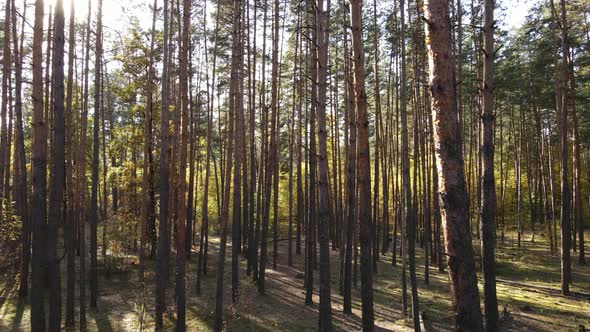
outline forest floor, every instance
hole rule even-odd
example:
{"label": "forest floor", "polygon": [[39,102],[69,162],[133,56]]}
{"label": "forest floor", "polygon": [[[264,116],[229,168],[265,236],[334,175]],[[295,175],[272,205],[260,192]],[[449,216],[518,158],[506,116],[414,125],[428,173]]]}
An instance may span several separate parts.
{"label": "forest floor", "polygon": [[[533,244],[528,234],[524,237],[520,249],[515,245],[514,234],[507,234],[504,244],[499,243],[497,253],[497,290],[501,316],[504,305],[511,314],[502,324],[502,331],[577,331],[580,324],[590,327],[590,265],[581,266],[577,262],[577,253],[572,256],[573,275],[572,296],[565,297],[560,294],[560,260],[558,255],[551,255],[547,238],[537,235]],[[317,329],[318,273],[314,272],[314,306],[304,306],[305,291],[303,287],[304,255],[294,256],[294,267],[287,266],[287,241],[282,239],[279,243],[278,269],[272,270],[272,246],[269,244],[270,263],[267,269],[266,296],[258,295],[256,286],[246,274],[246,259],[240,259],[240,297],[238,303],[231,305],[231,246],[228,247],[225,272],[225,321],[227,331],[311,331]],[[143,290],[137,281],[136,256],[118,255],[110,258],[111,270],[107,279],[103,268],[99,269],[99,294],[97,310],[88,310],[87,322],[90,331],[140,331],[139,323],[143,321],[143,330],[153,330],[154,318],[153,282],[155,262],[148,262],[146,280],[149,287]],[[378,273],[374,277],[375,321],[378,331],[411,331],[411,320],[402,314],[399,255],[397,267],[392,267],[390,252],[379,258]],[[197,254],[193,252],[192,258],[187,265],[187,331],[209,331],[213,328],[215,283],[218,237],[210,237],[208,273],[204,278],[200,298],[195,295],[195,267]],[[424,284],[424,267],[423,250],[417,247],[417,272],[420,307],[432,320],[436,331],[453,331],[453,323],[447,273],[438,271],[437,267],[430,265],[430,285]],[[30,331],[30,306],[18,298],[12,278],[5,275],[0,278],[0,331]],[[332,301],[333,324],[336,330],[357,331],[361,329],[361,307],[358,289],[353,291],[353,315],[342,315],[342,298],[338,293],[339,251],[331,251]],[[174,330],[174,314],[173,285],[168,290],[168,306],[165,322],[166,330]],[[65,298],[65,268],[62,267],[62,278]],[[479,246],[474,240],[475,252],[479,253]]]}

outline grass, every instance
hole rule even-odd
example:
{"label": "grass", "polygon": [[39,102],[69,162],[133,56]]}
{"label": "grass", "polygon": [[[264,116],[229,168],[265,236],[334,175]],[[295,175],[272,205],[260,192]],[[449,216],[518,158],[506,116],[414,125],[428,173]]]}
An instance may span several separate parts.
{"label": "grass", "polygon": [[[518,249],[512,240],[515,234],[508,234],[504,244],[499,243],[497,251],[497,288],[500,311],[505,305],[511,314],[509,319],[502,323],[502,331],[577,331],[579,324],[590,326],[590,266],[577,265],[577,254],[572,255],[573,281],[572,296],[565,297],[560,294],[560,261],[558,255],[551,255],[547,238],[537,235],[534,244],[527,238]],[[245,259],[240,260],[240,299],[236,304],[231,304],[231,245],[227,255],[225,274],[225,322],[227,331],[312,331],[316,329],[319,297],[314,293],[314,306],[304,306],[303,271],[304,256],[294,256],[294,267],[287,266],[287,240],[279,242],[279,258],[277,270],[267,267],[266,296],[259,295],[251,277],[245,275]],[[154,314],[153,286],[155,262],[149,261],[146,270],[147,289],[142,289],[137,282],[137,269],[134,256],[127,256],[124,269],[113,270],[105,280],[103,270],[99,269],[99,289],[98,310],[88,309],[87,323],[89,331],[138,331],[143,304],[145,307],[144,330],[153,330]],[[411,331],[411,319],[402,313],[400,263],[394,268],[391,264],[391,253],[379,257],[378,273],[374,278],[376,328],[381,331]],[[187,331],[207,331],[213,328],[216,263],[218,238],[211,237],[208,273],[203,280],[201,297],[195,294],[196,248],[187,266]],[[424,284],[423,250],[417,247],[417,268],[420,309],[426,311],[436,329],[442,331],[453,331],[453,316],[448,285],[448,274],[430,265],[430,284]],[[0,279],[0,331],[30,331],[30,307],[26,301],[18,298],[12,278],[5,275]],[[357,331],[361,329],[361,305],[358,289],[353,290],[353,315],[342,315],[342,298],[338,293],[338,251],[331,251],[332,301],[333,323],[337,331]],[[174,312],[173,285],[169,285],[164,327],[168,330],[174,330]],[[314,290],[317,291],[319,274],[314,272]],[[479,244],[474,240],[475,253],[479,252]],[[65,268],[62,268],[63,280],[65,289]]]}

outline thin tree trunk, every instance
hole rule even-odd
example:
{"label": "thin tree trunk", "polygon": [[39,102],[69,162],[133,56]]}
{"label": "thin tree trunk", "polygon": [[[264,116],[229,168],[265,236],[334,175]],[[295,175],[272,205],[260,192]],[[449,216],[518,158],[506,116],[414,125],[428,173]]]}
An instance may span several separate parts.
{"label": "thin tree trunk", "polygon": [[361,246],[361,262],[360,266],[361,277],[362,323],[364,331],[370,331],[374,329],[373,292],[371,253],[372,240],[371,235],[371,204],[370,171],[369,140],[368,128],[367,97],[365,89],[365,79],[363,45],[361,30],[361,23],[362,9],[360,0],[350,0],[351,12],[352,45],[354,69],[354,85],[356,113],[358,129],[358,168],[359,208],[358,212],[359,220],[359,238]]}
{"label": "thin tree trunk", "polygon": [[32,163],[32,185],[31,208],[31,219],[33,239],[32,244],[32,284],[38,286],[31,289],[31,329],[37,331],[44,331],[46,327],[44,304],[44,288],[46,272],[45,267],[47,258],[45,237],[47,229],[46,219],[47,215],[46,187],[47,155],[47,136],[46,120],[44,116],[43,101],[42,47],[43,37],[44,0],[35,0],[35,14],[33,40],[33,86],[32,97],[33,109],[32,122],[33,134]]}
{"label": "thin tree trunk", "polygon": [[14,59],[15,65],[15,104],[14,109],[16,118],[15,127],[15,150],[14,159],[15,169],[13,183],[17,189],[16,202],[17,212],[21,218],[22,223],[21,238],[21,260],[19,290],[19,297],[26,297],[28,293],[28,286],[30,258],[30,235],[31,231],[28,206],[27,193],[27,179],[26,160],[24,136],[22,106],[22,60],[20,56],[23,52],[24,25],[26,14],[26,0],[23,2],[23,18],[21,26],[21,41],[19,46],[18,37],[16,30],[16,12],[15,1],[12,0],[12,30]]}
{"label": "thin tree trunk", "polygon": [[[241,0],[234,0],[233,5],[233,23],[232,42],[230,92],[229,107],[229,114],[228,118],[229,124],[227,135],[228,140],[226,148],[225,169],[224,180],[223,195],[220,225],[220,239],[216,282],[215,313],[214,328],[216,332],[221,332],[223,329],[223,312],[224,276],[227,233],[227,225],[229,217],[230,189],[232,169],[233,145],[236,138],[233,136],[234,132],[234,116],[239,88],[239,56],[240,48],[239,35],[241,12],[242,7]],[[231,249],[236,251],[236,248]]]}
{"label": "thin tree trunk", "polygon": [[496,191],[494,173],[494,90],[495,86],[494,73],[494,61],[495,57],[494,42],[494,10],[495,0],[486,0],[484,4],[484,47],[483,84],[482,91],[483,95],[482,124],[482,144],[481,148],[482,170],[481,184],[482,190],[481,213],[481,240],[484,308],[485,324],[486,331],[496,331],[498,327],[498,303],[496,294],[495,265],[495,252],[496,200]]}
{"label": "thin tree trunk", "polygon": [[155,331],[163,331],[163,313],[166,307],[166,278],[169,263],[166,249],[169,245],[168,218],[169,211],[168,207],[169,203],[169,180],[168,157],[170,148],[169,145],[169,89],[168,85],[169,49],[168,39],[169,37],[168,0],[163,0],[163,18],[164,22],[163,31],[163,64],[161,84],[162,84],[162,102],[161,125],[160,133],[161,139],[159,171],[160,183],[160,203],[158,253],[158,257],[156,275],[155,306],[156,316]]}

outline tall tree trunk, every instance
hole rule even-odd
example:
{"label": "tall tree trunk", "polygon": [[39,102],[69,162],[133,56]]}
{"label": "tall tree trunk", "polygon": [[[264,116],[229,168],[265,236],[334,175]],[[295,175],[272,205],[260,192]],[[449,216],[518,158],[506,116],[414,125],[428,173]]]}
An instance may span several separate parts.
{"label": "tall tree trunk", "polygon": [[572,92],[568,87],[569,69],[568,62],[569,56],[568,28],[565,0],[560,0],[561,10],[562,45],[562,90],[561,113],[559,114],[558,123],[560,143],[561,192],[562,205],[561,210],[561,290],[564,295],[570,295],[571,271],[571,263],[570,250],[571,245],[570,212],[570,191],[568,179],[568,132],[567,115]]}
{"label": "tall tree trunk", "polygon": [[330,204],[328,177],[327,142],[326,115],[327,97],[326,99],[327,87],[328,55],[329,33],[330,0],[326,0],[326,8],[325,10],[323,0],[317,0],[316,3],[316,37],[318,46],[317,53],[317,77],[318,99],[317,109],[318,117],[319,155],[319,161],[318,165],[319,173],[318,183],[319,195],[319,219],[320,271],[320,278],[319,331],[332,331],[330,275],[329,238]]}
{"label": "tall tree trunk", "polygon": [[35,0],[35,14],[33,40],[33,88],[32,95],[33,111],[32,120],[33,134],[32,163],[32,181],[31,214],[32,234],[33,238],[32,245],[32,284],[37,286],[31,288],[31,329],[37,331],[44,331],[46,327],[44,304],[44,288],[46,272],[45,267],[47,256],[46,250],[47,212],[46,189],[47,153],[47,136],[46,120],[44,116],[43,103],[42,45],[43,38],[44,0]]}
{"label": "tall tree trunk", "polygon": [[52,68],[53,102],[53,141],[52,150],[53,160],[50,179],[49,213],[47,235],[48,269],[50,288],[49,302],[50,306],[48,330],[56,331],[61,329],[61,306],[62,302],[61,295],[60,260],[57,252],[58,230],[62,220],[63,194],[65,175],[65,129],[64,106],[64,29],[65,23],[63,1],[57,0],[55,11]]}
{"label": "tall tree trunk", "polygon": [[169,263],[166,249],[169,245],[168,219],[169,209],[169,190],[170,188],[169,179],[168,158],[170,150],[169,143],[169,98],[168,74],[169,62],[169,17],[168,0],[163,0],[163,18],[164,22],[163,31],[163,64],[161,84],[162,84],[162,102],[161,125],[160,134],[161,138],[159,170],[160,184],[160,203],[158,253],[158,257],[156,275],[155,305],[156,317],[156,331],[163,331],[163,313],[166,307],[166,278]]}
{"label": "tall tree trunk", "polygon": [[86,221],[87,217],[86,200],[86,156],[87,134],[88,103],[89,95],[89,64],[90,46],[91,24],[91,0],[88,0],[88,13],[86,25],[86,35],[84,69],[83,105],[80,117],[80,135],[77,156],[77,185],[78,200],[76,205],[77,213],[77,223],[79,228],[80,272],[80,278],[79,285],[80,293],[79,297],[80,301],[80,326],[81,330],[86,330],[86,290],[87,286],[86,265]]}
{"label": "tall tree trunk", "polygon": [[372,238],[371,229],[371,203],[370,170],[369,142],[367,104],[367,97],[365,89],[365,78],[363,44],[361,29],[362,6],[360,0],[349,0],[351,8],[352,56],[354,67],[354,85],[356,113],[358,129],[358,163],[357,167],[358,173],[359,205],[358,209],[359,223],[359,237],[361,248],[361,259],[360,266],[361,274],[362,320],[363,330],[370,331],[374,329],[373,292],[371,253]]}
{"label": "tall tree trunk", "polygon": [[496,294],[495,267],[495,255],[496,195],[494,172],[494,91],[495,86],[494,75],[494,61],[495,57],[494,42],[494,10],[495,0],[486,0],[484,4],[484,55],[482,91],[483,95],[482,124],[482,144],[481,148],[482,170],[481,184],[482,188],[481,215],[481,239],[484,307],[486,331],[496,331],[498,327],[498,303]]}
{"label": "tall tree trunk", "polygon": [[482,330],[482,320],[472,244],[469,229],[468,208],[468,199],[465,183],[460,131],[458,125],[458,114],[455,102],[454,76],[451,63],[447,60],[451,57],[451,49],[448,4],[446,0],[427,0],[424,5],[425,13],[425,29],[426,37],[429,41],[428,52],[430,63],[430,88],[432,95],[432,102],[436,158],[439,180],[441,211],[445,234],[445,251],[449,257],[448,262],[451,294],[453,299],[453,308],[456,314],[456,329],[461,330]]}
{"label": "tall tree trunk", "polygon": [[19,290],[19,297],[26,297],[28,293],[28,286],[30,258],[30,235],[31,231],[28,206],[27,193],[27,179],[26,158],[24,136],[22,105],[22,60],[20,56],[23,54],[23,48],[24,26],[26,14],[26,0],[24,2],[23,8],[21,30],[21,41],[19,46],[18,37],[16,30],[16,18],[17,14],[14,0],[12,0],[12,30],[14,59],[15,65],[15,104],[14,109],[16,118],[15,127],[15,150],[14,159],[15,169],[13,183],[17,189],[16,202],[17,212],[21,219],[22,224],[21,237],[21,260]]}
{"label": "tall tree trunk", "polygon": [[4,30],[3,42],[2,77],[2,101],[0,115],[2,119],[0,129],[0,204],[0,212],[1,214],[4,204],[2,201],[5,197],[5,191],[8,192],[8,188],[5,188],[4,183],[4,175],[7,169],[9,169],[10,160],[5,158],[8,152],[7,143],[9,134],[7,127],[7,112],[10,105],[8,96],[10,88],[9,85],[10,72],[11,68],[10,63],[11,55],[10,44],[11,18],[10,20],[11,8],[11,1],[7,0],[5,3]]}
{"label": "tall tree trunk", "polygon": [[148,238],[147,233],[147,229],[151,213],[151,197],[152,178],[150,161],[151,149],[152,122],[153,110],[153,80],[154,72],[153,68],[155,39],[155,27],[157,7],[157,0],[154,0],[153,9],[152,27],[150,41],[150,51],[148,63],[148,74],[146,87],[147,99],[144,120],[143,137],[144,141],[143,160],[142,200],[141,219],[140,257],[139,268],[139,282],[144,283],[145,261],[145,248]]}
{"label": "tall tree trunk", "polygon": [[65,327],[73,327],[75,323],[75,265],[75,215],[76,210],[74,205],[75,197],[73,173],[73,163],[74,135],[73,120],[74,116],[73,112],[74,76],[75,42],[76,38],[75,25],[75,8],[73,0],[70,4],[69,39],[68,66],[68,77],[66,99],[66,133],[65,137],[67,166],[66,167],[66,182],[67,208],[65,212],[66,217],[64,231],[64,235],[66,244],[67,264],[67,275],[66,306]]}
{"label": "tall tree trunk", "polygon": [[279,31],[279,0],[274,0],[274,15],[272,57],[272,62],[271,77],[272,81],[271,92],[271,112],[270,116],[271,122],[270,145],[267,151],[264,185],[262,227],[262,233],[260,259],[258,274],[258,292],[265,295],[265,274],[267,259],[267,241],[268,225],[270,217],[270,209],[272,186],[272,180],[277,161],[275,151],[277,147],[276,131],[277,127],[276,117],[278,110],[278,95],[279,91],[278,84],[278,65]]}
{"label": "tall tree trunk", "polygon": [[178,217],[176,227],[177,227],[176,260],[176,331],[183,331],[186,329],[185,316],[185,304],[186,300],[185,289],[186,260],[185,237],[185,230],[187,215],[187,209],[186,194],[187,188],[186,175],[187,155],[188,141],[189,103],[188,78],[189,66],[188,57],[190,45],[189,38],[190,28],[191,0],[183,0],[182,23],[182,31],[180,47],[180,54],[179,65],[180,77],[179,77],[181,105],[180,115],[181,121],[179,148],[180,148],[180,161],[178,167],[178,188],[177,209]]}
{"label": "tall tree trunk", "polygon": [[[215,313],[214,328],[216,332],[222,331],[223,327],[223,311],[224,277],[227,235],[227,225],[229,217],[230,189],[232,170],[233,147],[235,138],[233,135],[234,131],[234,114],[236,106],[236,98],[239,93],[239,82],[238,78],[240,69],[239,66],[239,56],[240,48],[239,35],[241,12],[242,7],[241,0],[233,0],[233,24],[232,41],[231,70],[229,104],[229,117],[228,115],[229,126],[227,134],[227,143],[226,150],[224,182],[220,227],[220,237],[219,252],[217,264],[215,307]],[[231,249],[236,251],[236,248]]]}
{"label": "tall tree trunk", "polygon": [[242,27],[243,2],[239,1],[238,17],[234,29],[236,34],[232,37],[235,39],[234,51],[238,52],[234,72],[232,71],[232,78],[236,80],[233,97],[234,115],[235,122],[234,127],[233,139],[235,143],[234,158],[233,199],[232,226],[232,302],[237,304],[239,293],[239,255],[241,247],[240,242],[240,219],[246,217],[242,215],[242,180],[241,176],[242,167],[246,168],[243,152],[244,152],[244,141],[245,137],[242,136],[243,123],[244,119],[243,108],[242,73],[243,66]]}
{"label": "tall tree trunk", "polygon": [[405,0],[400,0],[400,41],[401,45],[400,78],[400,111],[401,133],[401,194],[400,201],[401,205],[400,210],[401,221],[400,234],[401,241],[402,271],[401,275],[402,281],[402,309],[405,316],[408,308],[407,297],[407,279],[406,275],[407,261],[408,256],[407,251],[408,247],[407,240],[414,241],[407,236],[408,218],[411,212],[411,198],[410,177],[409,150],[408,128],[407,119],[406,70],[405,25],[405,14],[404,10]]}
{"label": "tall tree trunk", "polygon": [[93,155],[91,184],[90,229],[90,274],[89,278],[90,292],[90,308],[97,308],[98,281],[97,278],[97,234],[98,212],[98,182],[99,160],[99,135],[100,117],[102,106],[100,96],[101,77],[102,43],[102,0],[99,0],[97,17],[95,61],[94,107],[93,144]]}
{"label": "tall tree trunk", "polygon": [[[313,304],[313,272],[316,266],[316,253],[317,207],[317,157],[316,130],[317,100],[317,85],[315,84],[317,79],[317,53],[318,37],[314,30],[310,29],[311,36],[308,42],[309,70],[309,76],[313,78],[310,88],[310,94],[311,102],[309,106],[309,137],[308,142],[309,166],[309,185],[307,188],[309,198],[307,207],[308,213],[308,220],[306,230],[306,250],[307,254],[306,277],[306,295],[305,302],[307,306]],[[316,18],[317,14],[315,8],[315,2],[311,1],[307,1],[308,11],[308,23],[311,27],[317,25]]]}

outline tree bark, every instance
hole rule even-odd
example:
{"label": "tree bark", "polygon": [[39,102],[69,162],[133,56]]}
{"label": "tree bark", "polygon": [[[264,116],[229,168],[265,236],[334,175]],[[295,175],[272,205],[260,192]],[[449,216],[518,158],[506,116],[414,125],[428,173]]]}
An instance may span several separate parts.
{"label": "tree bark", "polygon": [[360,266],[361,274],[362,320],[363,330],[371,332],[374,328],[373,291],[371,253],[372,238],[371,229],[371,199],[370,176],[369,138],[368,127],[367,98],[365,88],[364,56],[361,29],[362,8],[360,0],[350,0],[352,39],[352,56],[354,67],[354,90],[358,132],[358,162],[357,167],[358,173],[359,205],[358,209],[359,225],[359,237],[361,248],[361,259]]}
{"label": "tree bark", "polygon": [[450,286],[457,329],[478,331],[483,329],[474,258],[469,229],[469,207],[465,183],[460,131],[458,125],[458,113],[456,108],[453,69],[450,61],[451,49],[448,4],[446,0],[427,0],[424,5],[426,22],[425,27],[430,65],[430,88],[432,96],[432,102],[436,158],[439,180],[441,212],[445,236],[445,249],[448,259]]}
{"label": "tree bark", "polygon": [[33,40],[33,64],[32,68],[33,74],[33,88],[32,95],[33,111],[32,120],[33,134],[32,163],[32,191],[31,202],[32,246],[32,284],[38,286],[31,289],[31,328],[35,331],[44,331],[46,327],[44,304],[44,288],[46,272],[45,267],[47,258],[45,237],[47,229],[46,216],[47,218],[46,187],[47,155],[47,136],[46,120],[44,116],[43,103],[42,45],[43,37],[44,0],[35,0],[35,14]]}
{"label": "tree bark", "polygon": [[495,57],[494,42],[494,12],[495,0],[486,0],[484,4],[484,45],[483,84],[482,91],[483,95],[482,124],[482,144],[481,149],[482,171],[481,184],[482,190],[481,213],[481,240],[484,308],[485,318],[485,331],[496,331],[498,327],[498,303],[496,294],[495,267],[495,237],[496,215],[496,191],[494,173],[494,123],[495,119],[494,110],[494,90],[495,86],[494,73],[494,61]]}

